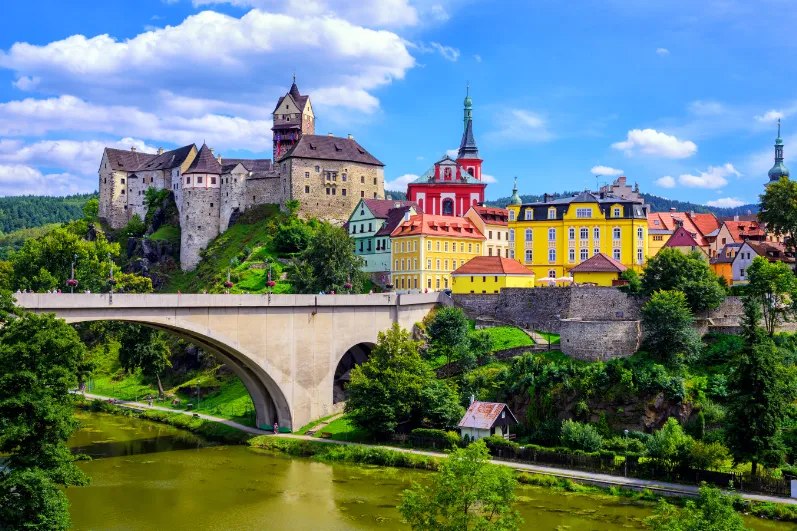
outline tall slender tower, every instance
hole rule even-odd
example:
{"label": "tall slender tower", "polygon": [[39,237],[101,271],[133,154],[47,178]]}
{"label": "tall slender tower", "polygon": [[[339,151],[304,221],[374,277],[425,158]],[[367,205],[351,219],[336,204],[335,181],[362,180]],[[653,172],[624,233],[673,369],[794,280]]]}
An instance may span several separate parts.
{"label": "tall slender tower", "polygon": [[768,173],[769,179],[768,185],[779,180],[783,177],[789,178],[790,173],[783,163],[784,161],[783,146],[784,146],[780,131],[780,120],[778,120],[778,135],[775,142],[775,163]]}
{"label": "tall slender tower", "polygon": [[464,101],[464,130],[459,149],[456,162],[466,169],[466,171],[478,180],[481,180],[481,169],[482,159],[480,159],[478,150],[473,133],[472,106],[472,101],[469,95],[469,85],[466,89],[466,97]]}
{"label": "tall slender tower", "polygon": [[280,98],[273,112],[273,161],[275,162],[289,151],[299,140],[303,134],[314,135],[314,116],[309,95],[301,95],[296,84],[296,76],[294,75],[292,85],[288,93]]}

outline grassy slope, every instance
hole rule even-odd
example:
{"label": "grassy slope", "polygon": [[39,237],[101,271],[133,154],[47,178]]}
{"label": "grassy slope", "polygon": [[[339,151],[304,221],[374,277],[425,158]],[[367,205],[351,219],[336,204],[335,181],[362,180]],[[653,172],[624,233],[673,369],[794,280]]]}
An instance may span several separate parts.
{"label": "grassy slope", "polygon": [[249,269],[253,265],[262,265],[267,258],[272,264],[272,279],[277,283],[273,290],[274,293],[291,293],[291,287],[288,282],[278,280],[284,269],[284,265],[274,260],[278,257],[273,248],[272,240],[274,231],[273,218],[280,215],[278,205],[264,205],[247,212],[241,220],[211,242],[203,255],[202,261],[195,270],[188,272],[177,272],[171,275],[169,281],[162,290],[166,292],[201,293],[206,290],[211,293],[222,293],[226,290],[223,286],[231,260],[235,260],[230,277],[234,285],[230,293],[265,293],[268,274],[268,269]]}

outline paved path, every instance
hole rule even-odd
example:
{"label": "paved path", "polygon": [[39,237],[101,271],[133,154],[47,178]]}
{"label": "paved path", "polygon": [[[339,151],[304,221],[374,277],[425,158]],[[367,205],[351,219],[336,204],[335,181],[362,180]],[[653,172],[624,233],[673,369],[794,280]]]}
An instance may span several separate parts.
{"label": "paved path", "polygon": [[[674,495],[696,497],[698,493],[698,487],[689,485],[609,475],[569,469],[563,469],[510,461],[492,460],[494,464],[511,467],[516,470],[554,476],[606,487],[615,486],[636,490],[646,489],[664,495]],[[121,406],[145,410],[149,409],[183,414],[192,416],[196,415],[205,420],[216,422],[256,435],[268,435],[291,439],[298,439],[352,446],[371,446],[390,450],[434,457],[447,457],[446,454],[428,451],[388,446],[373,445],[289,434],[280,434],[276,435],[271,432],[247,426],[225,419],[204,414],[158,406],[150,406],[145,403],[117,399],[116,404]],[[753,494],[740,493],[744,499],[763,502],[797,505],[797,499]],[[85,398],[108,401],[110,397],[84,393]]]}

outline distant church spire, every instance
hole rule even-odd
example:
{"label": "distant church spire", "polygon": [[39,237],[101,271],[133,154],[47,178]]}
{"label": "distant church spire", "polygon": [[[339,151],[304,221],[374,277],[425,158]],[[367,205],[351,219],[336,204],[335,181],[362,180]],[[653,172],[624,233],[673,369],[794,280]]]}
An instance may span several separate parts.
{"label": "distant church spire", "polygon": [[469,95],[469,83],[466,86],[466,97],[464,101],[464,125],[463,129],[466,130],[468,126],[468,124],[472,119],[472,101]]}
{"label": "distant church spire", "polygon": [[464,130],[458,154],[458,159],[479,159],[478,149],[476,145],[473,133],[472,114],[472,101],[469,95],[469,83],[466,87],[466,97],[464,101]]}
{"label": "distant church spire", "polygon": [[781,136],[780,125],[780,118],[778,121],[778,135],[775,142],[775,163],[768,173],[770,183],[778,181],[783,177],[789,177],[789,171],[783,163],[784,159],[783,148],[784,144]]}
{"label": "distant church spire", "polygon": [[521,205],[522,201],[519,195],[518,196],[517,183],[517,178],[516,176],[514,180],[513,193],[509,202],[510,205]]}

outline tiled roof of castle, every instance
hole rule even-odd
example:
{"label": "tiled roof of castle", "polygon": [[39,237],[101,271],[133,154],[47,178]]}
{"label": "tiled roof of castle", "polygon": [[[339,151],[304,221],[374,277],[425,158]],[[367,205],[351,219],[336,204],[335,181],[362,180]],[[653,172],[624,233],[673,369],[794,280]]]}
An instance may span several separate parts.
{"label": "tiled roof of castle", "polygon": [[616,272],[619,273],[628,269],[626,266],[609,256],[603,253],[598,253],[576,266],[570,270],[570,273]]}
{"label": "tiled roof of castle", "polygon": [[277,111],[285,98],[290,96],[300,111],[303,111],[310,96],[305,95],[305,96],[300,95],[298,88],[294,81],[287,95],[280,97],[275,108],[273,112]]}
{"label": "tiled roof of castle", "polygon": [[508,211],[507,209],[478,206],[472,206],[472,208],[486,224],[497,225],[508,225]]}
{"label": "tiled roof of castle", "polygon": [[764,231],[756,221],[725,221],[724,223],[735,242],[740,242],[747,238],[764,236]]}
{"label": "tiled roof of castle", "polygon": [[481,240],[486,239],[468,218],[426,214],[418,214],[411,217],[409,221],[405,221],[399,224],[391,234],[391,237],[397,237],[421,235],[434,236],[442,236],[458,238],[467,238]]}
{"label": "tiled roof of castle", "polygon": [[417,211],[418,206],[416,202],[412,201],[408,201],[390,200],[386,199],[382,200],[378,199],[362,199],[363,203],[367,206],[375,218],[383,219],[387,218],[391,210],[407,206],[414,206]]}
{"label": "tiled roof of castle", "polygon": [[250,172],[269,172],[272,168],[272,163],[270,159],[228,159],[222,158],[222,165],[223,173],[227,173],[240,163]]}
{"label": "tiled roof of castle", "polygon": [[170,169],[182,165],[194,146],[195,145],[191,144],[177,149],[165,152],[159,155],[129,150],[123,150],[105,147],[105,153],[106,153],[112,170],[129,172],[138,171]]}
{"label": "tiled roof of castle", "polygon": [[[375,236],[389,236],[402,221],[406,212],[414,205],[405,205],[400,207],[389,210],[383,226],[376,232]],[[415,205],[416,212],[420,212],[419,208]]]}
{"label": "tiled roof of castle", "polygon": [[668,240],[664,245],[664,247],[695,247],[699,246],[693,234],[688,231],[683,227],[679,227]]}
{"label": "tiled roof of castle", "polygon": [[459,424],[461,428],[489,429],[493,427],[501,412],[506,410],[516,424],[517,420],[509,409],[506,404],[475,401],[471,403],[469,408]]}
{"label": "tiled roof of castle", "polygon": [[300,139],[280,160],[284,160],[293,157],[346,161],[373,165],[384,166],[384,164],[374,157],[353,139],[318,135],[303,135]]}
{"label": "tiled roof of castle", "polygon": [[207,146],[205,143],[203,145],[189,167],[184,173],[189,174],[197,173],[222,175],[222,166]]}
{"label": "tiled roof of castle", "polygon": [[519,275],[532,276],[535,274],[515,259],[496,256],[481,256],[473,258],[455,270],[451,275]]}

